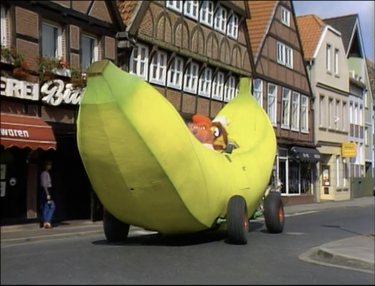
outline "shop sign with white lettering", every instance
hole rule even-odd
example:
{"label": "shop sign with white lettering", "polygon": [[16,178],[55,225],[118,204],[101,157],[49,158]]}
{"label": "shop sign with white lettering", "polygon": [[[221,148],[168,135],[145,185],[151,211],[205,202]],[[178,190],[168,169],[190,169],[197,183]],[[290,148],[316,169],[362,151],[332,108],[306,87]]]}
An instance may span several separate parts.
{"label": "shop sign with white lettering", "polygon": [[23,99],[37,101],[39,100],[39,84],[37,83],[33,83],[25,81],[21,81],[16,79],[4,77],[1,77],[1,96],[5,96]]}
{"label": "shop sign with white lettering", "polygon": [[63,103],[67,104],[71,104],[75,105],[80,104],[81,100],[81,96],[84,90],[85,89],[74,89],[71,83],[64,84],[63,80],[57,79],[44,83],[41,89],[42,101],[53,106],[57,106]]}

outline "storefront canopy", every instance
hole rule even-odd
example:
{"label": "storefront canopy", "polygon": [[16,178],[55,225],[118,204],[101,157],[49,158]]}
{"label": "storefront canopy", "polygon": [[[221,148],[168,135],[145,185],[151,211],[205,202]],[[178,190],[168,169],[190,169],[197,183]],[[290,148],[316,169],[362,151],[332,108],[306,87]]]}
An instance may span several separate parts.
{"label": "storefront canopy", "polygon": [[52,149],[56,149],[56,141],[51,127],[45,121],[38,117],[34,117],[30,116],[1,113],[1,143],[4,147],[8,148],[13,146],[21,148],[30,148],[33,150],[40,148],[45,150]]}
{"label": "storefront canopy", "polygon": [[299,147],[295,146],[291,148],[290,157],[295,160],[299,161],[310,162],[316,162],[321,161],[322,157],[319,151],[315,148]]}

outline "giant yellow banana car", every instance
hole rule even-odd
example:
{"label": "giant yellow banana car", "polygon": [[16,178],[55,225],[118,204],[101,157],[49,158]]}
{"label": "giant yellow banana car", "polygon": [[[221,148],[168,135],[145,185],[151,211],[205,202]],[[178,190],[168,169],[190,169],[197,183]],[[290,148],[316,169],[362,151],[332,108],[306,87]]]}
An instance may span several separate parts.
{"label": "giant yellow banana car", "polygon": [[[226,228],[230,239],[235,243],[247,243],[246,233],[249,228],[249,219],[255,212],[269,182],[276,152],[276,140],[273,128],[265,112],[251,95],[250,90],[251,82],[250,78],[242,78],[239,87],[239,94],[217,114],[226,116],[230,123],[227,129],[230,138],[236,142],[238,146],[231,154],[223,153],[208,149],[199,142],[188,129],[184,121],[171,103],[147,82],[123,71],[106,59],[93,64],[88,71],[88,81],[80,106],[77,125],[77,139],[80,154],[93,187],[106,210],[104,218],[104,230],[108,240],[113,241],[127,235],[130,224],[166,234],[173,234],[195,232],[216,228]],[[272,232],[281,232],[283,225],[283,211],[281,199],[275,196],[269,203],[269,214],[265,213],[267,226]]]}

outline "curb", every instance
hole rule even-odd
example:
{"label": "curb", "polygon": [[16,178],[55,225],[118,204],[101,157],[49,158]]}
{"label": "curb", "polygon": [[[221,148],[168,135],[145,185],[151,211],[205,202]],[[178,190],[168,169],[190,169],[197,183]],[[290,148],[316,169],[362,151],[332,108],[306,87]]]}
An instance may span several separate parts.
{"label": "curb", "polygon": [[[21,244],[33,242],[43,241],[47,241],[56,239],[60,239],[78,237],[82,237],[94,235],[100,235],[100,234],[104,236],[103,230],[101,229],[99,230],[83,231],[77,232],[73,232],[58,234],[45,235],[39,236],[19,238],[7,239],[1,240],[1,247]],[[129,236],[140,235],[150,234],[154,232],[144,230],[144,229],[137,227],[131,227],[130,231],[129,232]]]}
{"label": "curb", "polygon": [[317,253],[317,255],[325,259],[339,259],[347,261],[349,261],[357,263],[366,264],[373,268],[374,267],[374,263],[365,259],[361,259],[348,255],[335,253],[329,250],[328,248],[324,247],[319,247]]}

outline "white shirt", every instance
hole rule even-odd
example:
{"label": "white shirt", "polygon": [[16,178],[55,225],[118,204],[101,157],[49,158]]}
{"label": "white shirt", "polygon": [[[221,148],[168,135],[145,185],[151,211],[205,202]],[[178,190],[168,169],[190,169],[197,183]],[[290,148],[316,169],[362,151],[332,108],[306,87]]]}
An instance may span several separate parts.
{"label": "white shirt", "polygon": [[48,171],[43,171],[41,174],[41,186],[44,187],[48,187],[48,188],[52,187],[50,174],[49,173]]}

